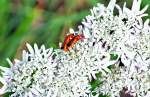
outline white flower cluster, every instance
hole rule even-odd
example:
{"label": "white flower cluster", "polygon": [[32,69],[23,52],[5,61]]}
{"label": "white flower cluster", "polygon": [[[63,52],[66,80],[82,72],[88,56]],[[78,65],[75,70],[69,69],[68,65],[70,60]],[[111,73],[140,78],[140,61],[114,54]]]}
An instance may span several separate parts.
{"label": "white flower cluster", "polygon": [[[61,50],[55,50],[54,52],[52,48],[46,50],[44,45],[39,49],[37,45],[35,44],[33,49],[28,43],[27,46],[29,50],[29,52],[23,51],[23,53],[22,60],[16,60],[16,58],[12,64],[8,58],[8,61],[11,66],[10,68],[2,67],[0,65],[0,69],[4,72],[2,72],[3,77],[0,78],[0,80],[4,85],[2,89],[1,87],[0,93],[2,94],[7,92],[11,93],[10,97],[90,97],[88,96],[93,97],[91,94],[88,76],[86,76],[88,71],[87,69],[79,66],[79,65],[82,59],[78,60],[78,58],[75,59],[70,55]],[[83,70],[85,69],[86,71]]]}
{"label": "white flower cluster", "polygon": [[[112,70],[113,71],[105,76],[103,76],[99,79],[102,81],[101,87],[97,89],[97,92],[101,92],[101,93],[105,94],[109,93],[111,96],[112,97],[121,97],[118,95],[120,95],[122,91],[124,91],[124,95],[131,94],[129,95],[133,95],[129,97],[150,97],[150,70],[140,72],[136,71],[138,72],[132,72],[132,69],[131,68],[115,66]],[[122,96],[125,97],[127,96]]]}
{"label": "white flower cluster", "polygon": [[45,49],[45,48],[44,44],[39,50],[36,44],[34,46],[34,50],[28,43],[27,46],[29,50],[29,52],[23,51],[22,58],[22,60],[14,60],[14,62],[12,63],[8,60],[9,64],[10,62],[11,67],[9,68],[0,67],[4,72],[3,74],[3,78],[1,78],[2,82],[4,82],[5,83],[1,92],[12,92],[12,93],[11,97],[42,97],[46,95],[49,97],[52,95],[55,95],[56,91],[54,83],[55,77],[56,77],[55,72],[57,72],[55,67],[56,65],[55,59],[54,61],[53,58],[53,49]]}
{"label": "white flower cluster", "polygon": [[[149,18],[144,22],[141,17],[148,15],[144,13],[149,6],[144,7],[141,11],[140,8],[141,0],[134,0],[133,4],[131,9],[127,9],[126,4],[124,4],[123,8],[116,4],[116,0],[111,0],[107,7],[101,4],[99,4],[91,10],[91,15],[87,16],[83,21],[83,25],[79,26],[79,31],[76,32],[79,34],[83,34],[86,38],[78,41],[73,48],[70,48],[69,51],[65,52],[61,49],[54,50],[51,48],[47,49],[43,46],[39,49],[35,43],[34,48],[32,48],[28,43],[27,46],[30,52],[23,51],[22,60],[16,60],[12,63],[8,60],[11,66],[10,68],[2,67],[0,65],[0,69],[3,71],[0,80],[4,85],[0,90],[0,94],[8,92],[11,92],[11,97],[98,97],[100,93],[107,94],[111,97],[120,97],[120,92],[126,89],[125,93],[129,94],[135,97],[150,97],[150,35]],[[93,91],[91,91],[92,85],[91,87],[90,82],[94,80],[99,80],[103,83],[95,89],[96,95],[93,95]],[[112,55],[116,53],[118,57],[112,60]],[[97,78],[96,74],[101,73],[101,77]],[[118,14],[113,11],[117,8]],[[70,33],[77,33],[72,30],[70,30]]]}
{"label": "white flower cluster", "polygon": [[[125,88],[127,89],[126,93],[128,93],[134,96],[135,97],[150,97],[150,73],[149,75],[150,69],[150,34],[149,19],[148,19],[144,22],[141,18],[148,15],[144,13],[148,7],[149,6],[145,6],[142,10],[140,10],[141,0],[134,0],[133,3],[132,8],[130,9],[126,7],[125,3],[122,9],[119,5],[115,4],[115,0],[111,0],[111,1],[107,8],[100,4],[99,3],[97,7],[94,7],[91,11],[92,15],[87,16],[85,20],[83,22],[83,26],[80,26],[80,32],[81,32],[89,39],[93,39],[93,40],[89,42],[92,42],[97,45],[101,40],[102,45],[105,49],[106,52],[109,52],[109,54],[113,53],[118,55],[118,59],[117,59],[119,63],[115,63],[118,64],[114,66],[113,65],[112,72],[102,76],[103,77],[99,79],[103,82],[102,85],[98,88],[98,92],[106,94],[110,94],[111,97],[118,97],[120,96],[120,92]],[[124,65],[122,69],[118,66],[120,63]],[[117,9],[118,13],[119,14],[115,13],[114,12],[115,7]]]}

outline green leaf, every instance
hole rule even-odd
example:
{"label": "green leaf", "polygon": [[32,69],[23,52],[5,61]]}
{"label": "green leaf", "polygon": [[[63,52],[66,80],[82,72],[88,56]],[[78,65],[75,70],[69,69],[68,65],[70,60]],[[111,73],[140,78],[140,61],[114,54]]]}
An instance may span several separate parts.
{"label": "green leaf", "polygon": [[119,57],[118,56],[117,54],[110,54],[110,60],[115,60]]}
{"label": "green leaf", "polygon": [[94,91],[98,86],[99,88],[99,86],[101,83],[99,79],[95,79],[97,80],[92,80],[90,83],[91,87],[91,91]]}
{"label": "green leaf", "polygon": [[4,94],[3,93],[2,97],[11,97],[9,96],[13,93],[9,92],[8,92]]}

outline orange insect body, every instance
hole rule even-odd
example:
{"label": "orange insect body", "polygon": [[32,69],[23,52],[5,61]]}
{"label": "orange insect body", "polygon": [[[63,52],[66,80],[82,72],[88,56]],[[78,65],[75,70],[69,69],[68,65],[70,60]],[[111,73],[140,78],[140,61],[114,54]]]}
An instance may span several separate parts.
{"label": "orange insect body", "polygon": [[79,40],[84,38],[85,37],[81,34],[79,35],[69,34],[65,39],[63,44],[61,48],[65,51],[67,51],[71,48],[73,48],[73,47]]}

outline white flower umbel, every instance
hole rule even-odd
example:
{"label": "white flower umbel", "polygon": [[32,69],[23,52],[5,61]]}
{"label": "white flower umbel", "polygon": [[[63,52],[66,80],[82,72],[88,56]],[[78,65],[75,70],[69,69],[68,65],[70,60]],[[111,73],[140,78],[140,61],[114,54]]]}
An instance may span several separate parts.
{"label": "white flower umbel", "polygon": [[[68,53],[66,53],[61,50],[61,54],[59,49],[54,51],[51,48],[46,50],[44,45],[39,49],[35,43],[34,48],[32,48],[28,43],[27,45],[29,52],[23,51],[22,58],[22,60],[17,60],[15,59],[13,63],[8,59],[9,65],[10,63],[10,68],[0,67],[3,76],[0,79],[0,80],[3,84],[3,86],[0,90],[0,93],[3,94],[7,92],[11,93],[10,97],[81,97],[79,96],[85,97],[89,97],[91,94],[88,76],[84,76],[89,74],[84,73],[82,67],[79,67],[76,61],[79,58],[74,58]],[[69,60],[71,59],[72,61]]]}
{"label": "white flower umbel", "polygon": [[54,59],[53,61],[53,49],[45,49],[45,46],[41,46],[41,47],[39,50],[36,44],[34,46],[34,50],[28,43],[27,45],[29,52],[23,51],[22,58],[22,60],[14,60],[14,62],[12,63],[8,60],[11,66],[12,67],[8,68],[0,67],[3,71],[3,76],[0,81],[4,84],[3,89],[2,87],[1,92],[10,92],[12,93],[11,97],[46,97],[50,92],[50,96],[57,95],[54,93],[57,93],[56,88],[54,88],[54,86],[53,82],[55,78],[56,66],[56,63]]}
{"label": "white flower umbel", "polygon": [[[105,73],[106,77],[111,77],[106,79],[105,79],[104,75],[103,77],[105,80],[102,90],[100,86],[100,88],[104,94],[109,94],[113,97],[119,96],[120,91],[122,91],[124,87],[128,89],[128,91],[132,91],[131,94],[138,97],[149,97],[150,85],[149,86],[150,80],[149,81],[150,64],[150,33],[149,18],[145,21],[142,20],[142,16],[143,17],[148,15],[144,13],[148,7],[149,6],[145,6],[142,10],[140,9],[141,1],[142,0],[133,0],[133,4],[131,9],[130,9],[126,7],[126,2],[123,7],[122,9],[119,5],[115,4],[115,0],[111,0],[109,5],[106,8],[103,4],[98,4],[98,6],[93,8],[91,11],[91,15],[89,15],[82,21],[83,25],[79,26],[79,32],[83,34],[86,38],[86,42],[82,42],[83,45],[77,47],[80,51],[82,47],[83,46],[84,48],[86,44],[92,46],[86,47],[89,49],[93,49],[95,58],[98,53],[98,59],[101,59],[100,55],[103,55],[101,52],[106,53],[104,55],[111,54],[109,53],[114,53],[118,54],[118,62],[122,62],[124,66],[123,69],[128,69],[130,73],[125,72],[120,72],[121,70],[117,67],[111,68],[115,70],[115,69],[119,70],[119,74],[114,73]],[[129,84],[131,85],[124,84],[124,79],[129,81],[128,76],[141,76],[138,74],[145,75],[146,84],[142,79],[136,78],[133,80],[134,84]],[[98,50],[95,45],[102,46],[103,49],[98,48]],[[91,61],[93,64],[94,63],[90,57],[90,63],[88,60],[86,62],[90,64]],[[118,12],[118,14],[114,12],[114,8],[116,8]],[[91,54],[87,54],[86,58],[93,55]],[[102,60],[97,63],[97,64],[101,64]],[[109,76],[109,74],[113,75],[113,77]],[[107,60],[106,63],[109,62],[107,63],[111,62]],[[97,68],[99,67],[97,66],[93,66]],[[112,81],[116,80],[116,83]],[[85,51],[88,49],[83,49]],[[122,75],[126,75],[124,76],[122,78]],[[143,87],[147,87],[148,88],[143,88]],[[109,79],[114,78],[111,80]],[[99,66],[100,67],[103,65]]]}
{"label": "white flower umbel", "polygon": [[[103,6],[105,5],[100,4],[99,3],[97,7],[94,7],[91,11],[92,14],[87,16],[83,21],[83,25],[79,27],[80,31],[81,34],[82,32],[85,36],[87,38],[92,42],[96,44],[100,41],[103,43],[103,47],[110,52],[114,52],[118,54],[121,58],[122,62],[126,65],[129,65],[134,64],[131,66],[133,66],[137,65],[143,69],[146,69],[149,64],[150,60],[150,40],[150,34],[149,19],[148,19],[144,22],[143,23],[142,17],[148,15],[144,13],[148,7],[149,6],[144,7],[141,11],[140,6],[141,0],[134,0],[133,3],[132,9],[127,8],[125,3],[122,10],[119,5],[115,5],[114,3],[110,3],[107,8]],[[114,8],[118,9],[118,14],[114,15]],[[111,2],[115,2],[115,0],[111,0]]]}
{"label": "white flower umbel", "polygon": [[[134,0],[132,8],[130,9],[126,7],[126,4],[124,4],[123,8],[116,4],[116,0],[111,0],[107,8],[103,4],[99,4],[91,10],[91,15],[89,15],[82,21],[83,25],[79,27],[79,31],[75,32],[72,28],[69,33],[82,34],[85,38],[80,40],[75,43],[73,48],[69,48],[69,51],[66,52],[61,49],[57,49],[53,51],[51,48],[46,50],[43,45],[39,50],[36,44],[33,49],[28,43],[27,45],[29,52],[23,51],[23,60],[15,60],[12,64],[9,60],[11,67],[9,68],[0,67],[3,72],[0,80],[4,85],[0,92],[1,93],[8,92],[12,93],[11,97],[93,97],[91,91],[91,85],[88,83],[92,80],[101,80],[103,84],[96,88],[96,92],[110,95],[112,97],[119,97],[121,92],[125,87],[126,91],[125,92],[130,94],[136,97],[149,97],[150,93],[150,35],[149,18],[144,22],[141,17],[148,15],[144,13],[148,6],[144,7],[141,11],[140,8],[141,0]],[[117,58],[112,60],[112,54],[116,53],[118,56]],[[100,73],[102,74],[102,78],[97,78],[95,74]],[[114,13],[114,9],[117,9],[118,13]],[[122,62],[123,67],[119,67]],[[95,97],[99,97],[98,93]],[[111,67],[111,69],[108,68]]]}
{"label": "white flower umbel", "polygon": [[[119,75],[117,72],[114,72],[106,74],[106,79],[103,75],[104,82],[102,86],[103,87],[100,87],[101,92],[106,93],[104,94],[109,94],[113,97],[119,96],[120,91],[122,91],[123,87],[126,87],[134,96],[141,97],[146,97],[150,96],[149,93],[150,86],[149,73],[148,74],[150,67],[150,34],[149,19],[148,19],[143,23],[142,17],[147,15],[148,14],[144,14],[148,6],[144,7],[141,11],[140,8],[141,0],[134,0],[133,3],[132,9],[128,9],[124,3],[123,9],[118,5],[113,4],[115,3],[110,3],[108,7],[104,7],[104,5],[98,4],[98,6],[93,8],[91,11],[92,15],[87,16],[85,20],[83,20],[83,26],[79,27],[81,34],[82,32],[89,41],[88,43],[92,42],[95,44],[102,43],[103,48],[105,48],[107,52],[111,52],[110,53],[114,52],[118,54],[121,62],[125,65],[124,70],[128,69],[130,71],[124,71],[120,69],[117,67],[112,68],[112,70],[118,69]],[[136,79],[132,80],[133,84],[127,85],[130,83],[128,76],[132,76]],[[140,78],[140,77],[136,78],[138,76],[141,76],[138,74],[144,75],[145,79],[147,83],[141,79]],[[116,6],[119,14],[114,15],[113,10]],[[129,81],[125,84],[124,80]],[[94,52],[100,55],[102,54],[97,53],[98,51]],[[115,0],[110,1],[114,2]],[[95,53],[94,56],[96,55]]]}
{"label": "white flower umbel", "polygon": [[132,72],[131,73],[132,69],[128,67],[118,67],[117,65],[112,69],[112,73],[108,73],[106,76],[102,76],[100,79],[102,82],[101,87],[97,89],[97,91],[102,93],[105,94],[110,94],[111,96],[112,97],[120,97],[121,90],[122,91],[124,91],[124,95],[127,94],[133,95],[131,96],[134,97],[150,97],[150,70],[140,72],[136,71],[138,72]]}

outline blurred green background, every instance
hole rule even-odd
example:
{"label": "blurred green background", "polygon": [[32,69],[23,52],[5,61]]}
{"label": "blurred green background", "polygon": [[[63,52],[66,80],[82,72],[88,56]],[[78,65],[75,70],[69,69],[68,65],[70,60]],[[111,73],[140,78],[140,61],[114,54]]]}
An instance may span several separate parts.
{"label": "blurred green background", "polygon": [[[27,49],[25,45],[27,42],[31,44],[37,43],[39,46],[43,44],[48,48],[49,47],[58,48],[59,46],[59,42],[63,42],[67,32],[69,31],[69,28],[73,28],[77,30],[78,25],[81,24],[82,19],[85,18],[86,15],[90,14],[89,8],[90,9],[98,3],[103,3],[106,5],[108,4],[109,0],[0,0],[0,52],[0,65],[4,66],[8,66],[8,62],[7,64],[6,59],[8,56],[12,61],[15,57],[16,58],[20,59],[21,55],[23,49]],[[128,6],[130,7],[132,3],[132,0],[117,0],[118,5],[123,5],[123,2],[126,1]],[[143,0],[142,5],[143,6],[146,4],[150,4],[150,0]],[[148,11],[150,14],[150,9]]]}

